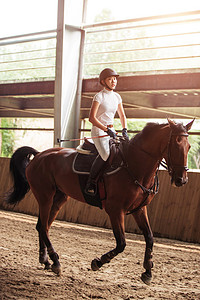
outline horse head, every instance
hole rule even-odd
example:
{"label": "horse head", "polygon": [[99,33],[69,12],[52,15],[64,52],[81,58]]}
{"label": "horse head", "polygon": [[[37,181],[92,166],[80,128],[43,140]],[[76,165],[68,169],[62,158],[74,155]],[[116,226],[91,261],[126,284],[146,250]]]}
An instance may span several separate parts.
{"label": "horse head", "polygon": [[170,134],[166,153],[164,157],[167,163],[169,173],[171,177],[171,184],[174,186],[179,187],[187,183],[188,181],[187,173],[188,169],[187,166],[187,162],[188,152],[190,148],[190,145],[188,139],[188,132],[191,128],[194,121],[195,120],[193,120],[185,126],[182,124],[177,124],[171,120],[169,118],[168,121],[170,128]]}

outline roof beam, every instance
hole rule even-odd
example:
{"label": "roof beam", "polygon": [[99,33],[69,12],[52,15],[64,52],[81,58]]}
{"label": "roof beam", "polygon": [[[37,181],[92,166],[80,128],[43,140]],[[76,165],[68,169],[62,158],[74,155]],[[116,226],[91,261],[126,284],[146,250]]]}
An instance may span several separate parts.
{"label": "roof beam", "polygon": [[36,81],[34,82],[10,83],[4,84],[0,84],[0,96],[17,95],[35,95],[54,94],[54,81]]}
{"label": "roof beam", "polygon": [[[176,74],[162,74],[150,75],[124,76],[120,76],[118,80],[117,91],[147,91],[170,90],[187,90],[194,89],[192,90],[200,89],[200,73],[180,73]],[[98,78],[93,78],[91,79],[87,79],[83,80],[83,90],[82,88],[83,93],[92,92],[96,92],[100,90],[101,86]]]}
{"label": "roof beam", "polygon": [[9,110],[5,108],[6,109],[0,109],[0,118],[53,118],[53,114],[49,114],[40,112],[40,113],[32,111],[33,112],[29,111],[11,110]]}
{"label": "roof beam", "polygon": [[7,107],[15,109],[15,108],[20,109],[54,109],[54,98],[52,97],[36,97],[38,98],[30,97],[26,98],[20,97],[1,97],[0,95],[0,106]]}

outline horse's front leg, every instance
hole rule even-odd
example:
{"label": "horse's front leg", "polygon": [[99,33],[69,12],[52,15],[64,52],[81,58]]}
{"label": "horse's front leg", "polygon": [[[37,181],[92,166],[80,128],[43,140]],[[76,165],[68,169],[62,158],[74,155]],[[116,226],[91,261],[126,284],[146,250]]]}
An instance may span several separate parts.
{"label": "horse's front leg", "polygon": [[152,277],[152,273],[151,271],[153,267],[152,255],[153,245],[153,234],[151,229],[150,226],[147,213],[147,207],[145,206],[133,214],[134,217],[139,227],[143,233],[146,243],[145,255],[144,256],[144,261],[143,265],[146,270],[144,273],[143,272],[141,278],[145,284],[150,284]]}
{"label": "horse's front leg", "polygon": [[116,215],[116,214],[113,213],[109,215],[111,222],[113,231],[116,241],[116,247],[112,250],[108,252],[101,256],[101,259],[97,258],[92,261],[91,266],[92,270],[95,271],[99,269],[100,267],[106,263],[109,263],[115,256],[124,251],[124,249],[126,245],[124,229],[124,213],[120,212],[122,213]]}

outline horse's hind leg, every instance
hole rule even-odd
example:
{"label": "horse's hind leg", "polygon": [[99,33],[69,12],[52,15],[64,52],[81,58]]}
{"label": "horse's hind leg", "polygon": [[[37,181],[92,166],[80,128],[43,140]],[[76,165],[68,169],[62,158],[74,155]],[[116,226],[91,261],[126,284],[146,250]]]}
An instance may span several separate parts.
{"label": "horse's hind leg", "polygon": [[[58,255],[55,251],[49,238],[48,232],[49,230],[49,219],[50,213],[53,203],[53,197],[55,193],[55,189],[54,191],[51,186],[46,186],[44,190],[44,181],[43,183],[43,187],[42,191],[40,188],[40,193],[37,192],[38,188],[37,190],[32,187],[31,186],[32,191],[38,202],[39,206],[39,213],[40,217],[39,222],[37,228],[39,231],[40,246],[42,247],[46,246],[47,250],[47,252],[49,256],[53,262],[53,264],[51,267],[53,272],[54,272],[59,275],[60,275],[61,271],[61,268]],[[42,250],[46,251],[44,248]]]}
{"label": "horse's hind leg", "polygon": [[118,213],[120,214],[115,214],[109,215],[113,230],[114,235],[116,240],[116,248],[115,248],[112,250],[101,256],[101,259],[97,258],[92,261],[91,266],[92,270],[95,271],[99,269],[103,264],[108,263],[116,256],[120,253],[123,252],[126,245],[124,227],[124,213],[122,212]]}
{"label": "horse's hind leg", "polygon": [[145,252],[144,261],[143,265],[146,270],[144,273],[143,272],[141,278],[145,284],[150,284],[152,278],[152,274],[151,270],[153,267],[152,255],[153,245],[153,234],[151,229],[150,226],[147,213],[147,209],[146,206],[145,206],[133,214],[134,217],[139,227],[143,233],[146,243],[146,247]]}
{"label": "horse's hind leg", "polygon": [[[52,223],[55,219],[61,207],[67,200],[67,198],[65,194],[58,190],[57,190],[54,196],[53,201],[49,215],[48,222],[48,229],[47,234],[45,234],[42,228],[40,216],[39,215],[38,222],[36,228],[38,230],[39,236],[39,248],[40,246],[39,253],[39,259],[40,263],[45,264],[45,269],[49,269],[50,268],[50,264],[48,260],[46,242],[49,246],[48,252],[51,258],[50,248],[54,249],[53,248],[48,237],[48,232]],[[54,263],[51,268],[55,273],[59,273],[59,266],[58,262],[54,262]],[[54,255],[56,259],[56,256],[58,255]]]}
{"label": "horse's hind leg", "polygon": [[53,264],[51,267],[53,272],[57,274],[58,275],[60,275],[61,271],[61,268],[58,255],[54,249],[52,244],[49,238],[48,232],[49,230],[48,223],[49,215],[49,211],[47,207],[45,206],[40,206],[40,213],[41,223],[42,225],[40,229],[40,232],[42,239],[44,242],[47,248],[47,251],[49,256],[53,262]]}
{"label": "horse's hind leg", "polygon": [[55,219],[59,211],[62,206],[67,200],[68,198],[64,193],[57,189],[53,199],[53,204],[51,208],[51,209],[48,223],[49,229],[51,225]]}
{"label": "horse's hind leg", "polygon": [[40,216],[39,214],[38,221],[36,227],[37,230],[39,235],[39,261],[40,263],[45,265],[45,269],[50,269],[51,267],[51,265],[48,259],[47,253],[47,249],[46,245],[43,240],[41,233],[41,223]]}

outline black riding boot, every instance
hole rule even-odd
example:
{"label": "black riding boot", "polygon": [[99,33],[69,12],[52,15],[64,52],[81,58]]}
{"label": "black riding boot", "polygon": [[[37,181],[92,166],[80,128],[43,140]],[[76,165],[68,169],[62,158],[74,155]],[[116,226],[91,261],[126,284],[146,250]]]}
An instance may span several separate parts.
{"label": "black riding boot", "polygon": [[93,196],[96,194],[97,190],[97,183],[98,177],[100,173],[101,172],[103,167],[104,167],[106,162],[102,159],[100,155],[98,155],[94,161],[91,168],[89,177],[86,186],[85,190],[86,194]]}

